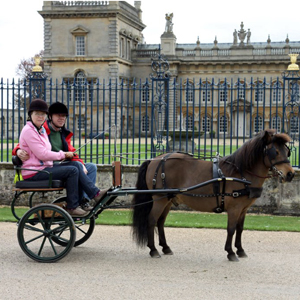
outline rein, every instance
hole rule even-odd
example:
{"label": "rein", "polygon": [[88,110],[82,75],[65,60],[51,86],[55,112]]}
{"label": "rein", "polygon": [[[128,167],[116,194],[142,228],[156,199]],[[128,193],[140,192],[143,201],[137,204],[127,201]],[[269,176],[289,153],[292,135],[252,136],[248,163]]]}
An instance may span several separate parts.
{"label": "rein", "polygon": [[274,174],[266,176],[261,176],[251,172],[247,170],[244,171],[247,172],[249,174],[258,178],[264,179],[271,178],[279,176],[277,175],[272,175]]}

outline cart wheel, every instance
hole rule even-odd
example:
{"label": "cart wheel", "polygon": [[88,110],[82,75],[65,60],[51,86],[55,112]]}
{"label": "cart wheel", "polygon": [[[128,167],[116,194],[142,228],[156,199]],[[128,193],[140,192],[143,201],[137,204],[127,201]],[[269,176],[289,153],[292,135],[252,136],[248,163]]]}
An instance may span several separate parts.
{"label": "cart wheel", "polygon": [[[95,226],[95,218],[94,216],[90,217],[92,218],[86,219],[84,223],[82,223],[82,220],[78,218],[73,218],[75,224],[76,232],[76,240],[74,246],[76,247],[82,244],[88,240],[92,234],[94,230]],[[56,203],[64,204],[66,207],[66,197],[60,197],[52,202],[54,204],[58,204]],[[65,246],[65,242],[61,240],[55,240],[56,243],[60,245]]]}
{"label": "cart wheel", "polygon": [[[50,204],[42,204],[32,208],[26,213],[24,215],[19,222],[17,234],[20,247],[27,256],[38,262],[55,262],[66,256],[71,250],[74,245],[76,238],[75,224],[71,216],[63,209],[56,205]],[[57,245],[57,241],[63,242],[63,245]]]}

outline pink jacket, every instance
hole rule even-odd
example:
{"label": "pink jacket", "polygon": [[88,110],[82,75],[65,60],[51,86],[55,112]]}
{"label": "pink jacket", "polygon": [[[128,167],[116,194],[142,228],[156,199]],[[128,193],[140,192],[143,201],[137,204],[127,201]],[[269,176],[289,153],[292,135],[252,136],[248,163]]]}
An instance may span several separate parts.
{"label": "pink jacket", "polygon": [[[63,151],[55,152],[51,151],[51,145],[49,141],[48,136],[43,126],[39,133],[32,123],[29,120],[22,130],[19,141],[20,148],[27,151],[30,157],[28,160],[24,161],[22,167],[32,169],[42,170],[47,167],[53,167],[53,160],[61,160],[65,158],[65,155]],[[27,170],[22,170],[22,177],[25,179],[29,178],[35,175],[38,172]]]}

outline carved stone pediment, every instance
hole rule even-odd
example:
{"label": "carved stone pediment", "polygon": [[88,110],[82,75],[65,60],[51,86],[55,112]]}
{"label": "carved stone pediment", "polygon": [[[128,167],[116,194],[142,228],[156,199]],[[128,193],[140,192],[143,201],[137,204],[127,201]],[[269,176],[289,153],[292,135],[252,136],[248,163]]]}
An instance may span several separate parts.
{"label": "carved stone pediment", "polygon": [[76,35],[77,34],[86,34],[90,31],[88,29],[80,25],[79,25],[75,27],[70,30],[71,33]]}

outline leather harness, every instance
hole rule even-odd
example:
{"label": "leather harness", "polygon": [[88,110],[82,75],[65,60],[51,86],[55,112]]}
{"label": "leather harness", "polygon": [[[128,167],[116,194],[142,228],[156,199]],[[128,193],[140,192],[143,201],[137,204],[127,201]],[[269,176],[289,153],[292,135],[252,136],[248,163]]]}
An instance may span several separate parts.
{"label": "leather harness", "polygon": [[[212,169],[213,167],[213,179],[219,178],[223,179],[213,183],[213,194],[199,194],[187,193],[183,192],[182,194],[187,196],[204,198],[211,197],[216,197],[216,202],[217,206],[213,211],[216,213],[220,213],[224,212],[224,204],[225,196],[230,196],[235,198],[247,195],[249,199],[256,198],[260,197],[262,192],[263,188],[250,187],[245,182],[245,189],[235,190],[231,193],[225,193],[226,187],[226,178],[223,173],[219,166],[219,155],[213,159]],[[174,153],[179,153],[181,152],[173,152],[173,153],[169,153],[162,157],[155,171],[154,177],[152,181],[153,185],[153,189],[156,189],[157,177],[160,167],[161,169],[161,177],[164,190],[167,189],[166,177],[165,170],[165,164],[168,158]],[[172,201],[174,205],[178,206],[177,202],[173,199],[176,195],[168,193],[167,198]],[[222,187],[222,192],[220,192],[220,183],[222,182],[223,186]],[[221,197],[221,202],[220,204],[219,197]],[[190,154],[184,153],[188,155]]]}

